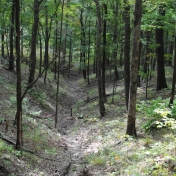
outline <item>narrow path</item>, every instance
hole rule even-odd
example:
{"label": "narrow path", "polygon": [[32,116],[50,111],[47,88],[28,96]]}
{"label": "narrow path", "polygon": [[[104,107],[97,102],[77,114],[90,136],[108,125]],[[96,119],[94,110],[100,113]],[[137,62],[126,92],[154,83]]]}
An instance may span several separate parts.
{"label": "narrow path", "polygon": [[[88,139],[86,138],[86,134],[90,132],[91,131],[78,125],[79,119],[75,119],[75,114],[73,114],[73,117],[70,117],[70,108],[76,106],[76,103],[80,100],[84,99],[86,95],[82,88],[79,86],[78,81],[81,77],[83,75],[73,74],[72,73],[71,78],[66,78],[64,79],[64,83],[67,89],[68,95],[70,96],[64,95],[63,94],[65,109],[65,113],[63,113],[63,117],[59,121],[63,122],[59,124],[59,129],[61,129],[62,137],[67,146],[67,149],[70,154],[70,163],[67,163],[69,168],[68,169],[67,176],[76,176],[81,175],[82,172],[86,166],[86,162],[84,156],[87,147],[86,144]],[[85,173],[84,176],[86,176]]]}

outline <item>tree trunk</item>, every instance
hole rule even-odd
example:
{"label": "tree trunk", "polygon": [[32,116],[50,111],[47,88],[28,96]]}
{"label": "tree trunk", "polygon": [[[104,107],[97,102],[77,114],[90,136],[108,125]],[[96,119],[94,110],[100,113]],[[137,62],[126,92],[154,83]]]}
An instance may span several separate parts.
{"label": "tree trunk", "polygon": [[129,95],[130,79],[130,7],[129,2],[128,0],[124,0],[125,5],[124,14],[125,29],[125,33],[124,50],[124,78],[125,94],[125,100],[127,111],[128,109]]}
{"label": "tree trunk", "polygon": [[117,35],[117,24],[118,26],[117,22],[118,10],[118,3],[116,0],[114,10],[114,22],[115,20],[114,28],[113,43],[113,53],[114,67],[114,72],[115,80],[116,82],[119,78],[119,76],[117,68],[117,52],[118,48]]}
{"label": "tree trunk", "polygon": [[139,52],[140,36],[140,32],[141,34],[140,28],[142,13],[142,0],[136,0],[135,4],[134,21],[133,37],[132,50],[131,70],[131,72],[130,88],[129,95],[129,101],[128,114],[127,127],[126,134],[134,136],[137,136],[135,123],[136,103],[137,88],[138,76]]}
{"label": "tree trunk", "polygon": [[175,88],[176,78],[176,29],[175,31],[175,44],[174,59],[174,69],[173,73],[172,88],[171,95],[169,105],[170,108],[173,104],[175,92]]}
{"label": "tree trunk", "polygon": [[12,71],[14,70],[14,55],[13,51],[14,43],[14,38],[13,40],[14,36],[14,28],[15,24],[14,26],[15,11],[15,0],[13,0],[12,3],[11,19],[11,23],[10,34],[10,51],[9,66],[9,70]]}
{"label": "tree trunk", "polygon": [[55,128],[57,127],[58,117],[58,105],[59,91],[60,77],[59,79],[60,74],[59,70],[60,66],[60,62],[61,58],[60,59],[61,54],[61,50],[62,36],[62,32],[63,28],[62,30],[63,23],[63,19],[64,5],[64,0],[63,0],[62,5],[61,19],[60,28],[61,26],[60,33],[59,47],[61,48],[59,48],[58,61],[57,67],[58,67],[57,83],[56,98],[56,106],[55,121]]}
{"label": "tree trunk", "polygon": [[39,16],[39,8],[40,4],[42,1],[39,2],[38,0],[34,0],[34,21],[32,29],[31,43],[31,47],[30,62],[30,70],[29,74],[28,85],[29,85],[33,82],[35,77],[36,61],[36,51],[37,35],[38,30]]}
{"label": "tree trunk", "polygon": [[96,48],[97,64],[97,73],[98,85],[99,101],[99,108],[101,117],[105,116],[105,110],[103,94],[102,89],[102,76],[101,71],[102,67],[101,54],[101,42],[102,26],[102,21],[101,16],[100,5],[98,0],[94,0],[95,4],[96,4],[98,20],[97,25],[97,31],[98,29],[97,38]]}
{"label": "tree trunk", "polygon": [[5,44],[4,35],[4,29],[1,35],[1,39],[2,43],[1,46],[1,50],[2,58],[4,59],[5,54],[4,49],[4,42]]}
{"label": "tree trunk", "polygon": [[41,74],[42,64],[42,59],[43,55],[42,48],[42,33],[41,35],[39,31],[38,36],[39,34],[39,39],[40,51],[40,55],[39,68],[39,76]]}
{"label": "tree trunk", "polygon": [[86,48],[85,37],[86,37],[83,21],[83,9],[81,9],[80,17],[81,31],[81,41],[80,56],[80,62],[81,68],[83,72],[83,78],[86,79],[86,70],[85,55],[85,46]]}
{"label": "tree trunk", "polygon": [[102,89],[103,97],[105,102],[107,101],[106,98],[106,94],[105,79],[105,75],[106,67],[105,69],[106,61],[106,49],[107,45],[106,36],[107,26],[107,22],[106,17],[107,19],[107,4],[103,4],[104,13],[103,26],[103,49],[102,64]]}
{"label": "tree trunk", "polygon": [[[48,64],[48,52],[49,42],[49,38],[48,23],[48,9],[46,5],[45,7],[46,13],[45,11],[46,15],[46,20],[45,18],[46,22],[45,20],[46,25],[45,32],[45,49],[44,62],[45,60],[44,66],[46,67]],[[45,73],[44,80],[44,84],[46,84],[47,70],[46,68]]]}
{"label": "tree trunk", "polygon": [[[55,15],[56,22],[55,20],[56,24],[56,25],[55,28],[56,26],[55,37],[55,53],[59,52],[58,51],[58,25],[57,12]],[[57,75],[57,61],[55,61],[54,64],[54,78],[56,81]],[[56,3],[56,2],[55,1],[55,3]]]}
{"label": "tree trunk", "polygon": [[[160,45],[156,48],[157,64],[157,90],[160,90],[164,88],[167,88],[166,78],[165,76],[164,59],[164,41],[163,43],[164,30],[161,25],[160,27],[156,29],[156,43]],[[159,14],[163,16],[165,16],[165,10],[163,6],[160,6],[159,9]],[[160,24],[161,23],[163,22],[159,20]]]}
{"label": "tree trunk", "polygon": [[64,42],[63,55],[63,65],[65,65],[67,52],[67,39],[68,25],[68,12],[66,15],[66,20],[65,29],[64,33],[65,31],[64,38]]}
{"label": "tree trunk", "polygon": [[89,36],[88,43],[88,57],[87,70],[87,81],[88,85],[90,85],[90,81],[89,77],[90,73],[90,50],[91,38],[90,29],[91,25],[90,24],[90,20],[89,23],[89,29],[88,38]]}
{"label": "tree trunk", "polygon": [[16,57],[17,55],[16,63],[17,81],[16,89],[17,95],[17,111],[16,115],[17,123],[17,136],[16,145],[16,149],[21,150],[22,150],[22,106],[21,89],[21,69],[20,48],[20,4],[19,0],[14,1],[17,3],[15,4],[16,10],[16,20],[15,18],[16,24]]}

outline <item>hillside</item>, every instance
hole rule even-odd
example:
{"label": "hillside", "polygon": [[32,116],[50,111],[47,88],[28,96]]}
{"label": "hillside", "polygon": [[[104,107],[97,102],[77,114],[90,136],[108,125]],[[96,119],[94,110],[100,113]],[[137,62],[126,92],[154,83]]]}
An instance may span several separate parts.
{"label": "hillside", "polygon": [[[53,78],[53,74],[49,72],[47,83],[43,84],[43,78],[40,78],[36,85],[29,91],[23,102],[23,151],[16,151],[14,147],[16,139],[16,126],[13,125],[15,117],[16,107],[15,74],[8,71],[0,64],[0,84],[1,88],[0,95],[1,99],[0,106],[0,175],[4,176],[8,175],[13,176],[70,176],[128,176],[132,175],[137,176],[143,176],[151,175],[155,176],[162,175],[176,176],[176,144],[175,131],[165,128],[154,130],[149,133],[145,133],[142,126],[147,122],[148,118],[143,107],[141,100],[145,100],[145,86],[138,88],[138,104],[142,111],[138,110],[136,116],[138,138],[136,139],[125,135],[126,125],[126,112],[124,96],[123,80],[119,80],[116,84],[116,93],[114,96],[114,101],[112,101],[113,79],[111,73],[106,77],[107,96],[106,111],[107,115],[100,120],[99,115],[96,80],[93,74],[91,76],[91,83],[88,87],[86,80],[83,80],[76,67],[72,69],[70,78],[61,76],[61,80],[59,92],[59,105],[58,109],[59,113],[57,128],[54,127],[55,107],[56,82]],[[149,90],[149,96],[151,104],[154,100],[158,108],[162,100],[166,101],[169,96],[170,90],[168,89],[158,92],[156,92],[152,83]],[[23,91],[25,88],[27,76],[26,70],[23,70]],[[157,97],[162,97],[160,102]],[[8,122],[8,127],[5,123]]]}

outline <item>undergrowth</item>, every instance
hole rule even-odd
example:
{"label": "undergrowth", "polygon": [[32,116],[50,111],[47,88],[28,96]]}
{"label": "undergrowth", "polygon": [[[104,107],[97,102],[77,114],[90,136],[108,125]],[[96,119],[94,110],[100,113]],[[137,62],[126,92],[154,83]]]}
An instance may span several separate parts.
{"label": "undergrowth", "polygon": [[150,132],[153,130],[164,128],[166,128],[174,130],[176,129],[176,104],[175,102],[171,108],[168,107],[169,103],[169,99],[163,99],[160,97],[158,98],[153,100],[147,101],[141,101],[141,103],[139,104],[137,104],[137,111],[139,111],[144,114],[147,118],[147,121],[144,123],[143,128],[146,132]]}

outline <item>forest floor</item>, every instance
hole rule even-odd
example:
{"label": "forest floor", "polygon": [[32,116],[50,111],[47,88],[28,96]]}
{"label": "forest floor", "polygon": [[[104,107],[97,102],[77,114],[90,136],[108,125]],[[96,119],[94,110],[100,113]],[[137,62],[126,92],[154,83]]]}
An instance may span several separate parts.
{"label": "forest floor", "polygon": [[[137,119],[136,122],[138,138],[136,139],[126,135],[127,112],[126,111],[123,79],[116,82],[116,91],[114,96],[112,95],[114,82],[112,74],[109,71],[106,78],[106,85],[107,101],[105,104],[106,112],[106,116],[101,119],[99,115],[97,85],[97,81],[94,74],[90,74],[90,86],[87,85],[87,80],[82,79],[82,75],[79,73],[77,68],[73,68],[70,77],[62,75],[60,81],[59,95],[58,118],[57,129],[55,126],[56,82],[52,73],[48,71],[48,78],[45,85],[42,77],[28,93],[23,101],[23,150],[19,151],[15,150],[16,132],[16,126],[13,125],[16,109],[16,91],[15,93],[16,74],[8,71],[0,64],[0,84],[1,88],[0,95],[1,100],[0,105],[0,176],[91,176],[140,176],[155,175],[153,176],[163,175],[176,176],[176,161],[175,157],[176,151],[176,146],[175,131],[166,129],[157,130],[149,134],[145,133],[142,127],[147,120],[145,112],[138,111],[136,115]],[[155,81],[152,82],[148,91],[148,96],[150,100],[154,100],[161,96],[164,100],[169,97],[170,90],[169,88],[159,92],[155,91]],[[141,86],[138,90],[138,102],[140,105],[145,98],[145,86]],[[27,82],[27,70],[22,67],[23,91]]]}

